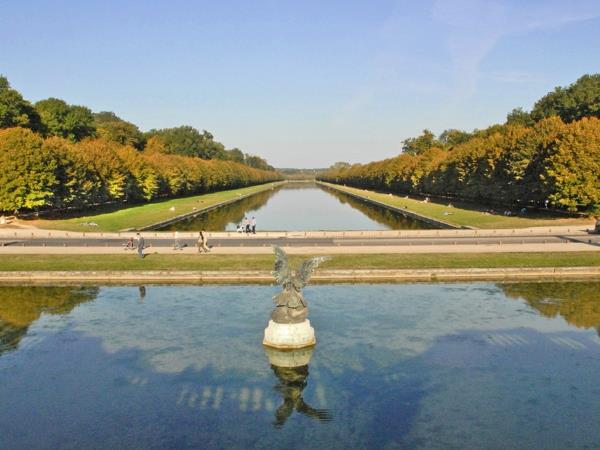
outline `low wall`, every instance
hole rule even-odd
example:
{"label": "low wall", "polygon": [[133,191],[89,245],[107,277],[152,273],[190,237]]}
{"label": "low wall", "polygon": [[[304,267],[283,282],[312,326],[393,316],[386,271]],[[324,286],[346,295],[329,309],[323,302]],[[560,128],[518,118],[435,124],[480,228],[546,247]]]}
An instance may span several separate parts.
{"label": "low wall", "polygon": [[[375,270],[362,269],[350,270],[320,270],[311,277],[314,282],[383,282],[487,280],[493,281],[513,280],[583,279],[600,278],[600,267],[551,267],[549,268],[477,268],[455,269],[421,269]],[[247,283],[274,283],[273,277],[270,271],[170,271],[14,271],[0,272],[0,284],[21,283],[40,283],[44,284],[77,282],[92,283]]]}

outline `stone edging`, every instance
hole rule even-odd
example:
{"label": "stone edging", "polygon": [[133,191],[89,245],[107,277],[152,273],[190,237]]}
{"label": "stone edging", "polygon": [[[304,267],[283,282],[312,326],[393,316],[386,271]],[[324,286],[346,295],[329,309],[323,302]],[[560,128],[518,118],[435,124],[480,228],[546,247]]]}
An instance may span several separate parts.
{"label": "stone edging", "polygon": [[[146,231],[172,224],[183,220],[201,215],[213,210],[239,201],[267,190],[266,188],[258,191],[247,194],[228,200],[200,209],[186,213],[155,223],[138,228],[137,231],[142,231]],[[266,184],[273,184],[273,186],[278,186],[287,182],[285,181],[281,181],[277,182],[271,182]],[[137,230],[129,229],[128,228],[120,231],[135,231]],[[253,185],[255,186],[261,186],[260,185]]]}
{"label": "stone edging", "polygon": [[[502,280],[536,280],[557,278],[564,279],[600,278],[600,266],[584,267],[510,268],[422,269],[390,269],[382,270],[360,269],[336,270],[320,270],[311,278],[315,282],[353,282],[418,281]],[[8,271],[0,272],[0,283],[59,283],[63,282],[106,283],[145,283],[149,282],[182,283],[275,283],[270,271],[185,271],[157,270],[155,271]]]}
{"label": "stone edging", "polygon": [[368,197],[349,192],[340,188],[333,184],[327,183],[320,181],[315,182],[325,188],[328,188],[339,192],[367,203],[371,203],[376,205],[401,214],[419,221],[445,229],[477,229],[474,227],[456,225],[451,223],[436,219],[407,210],[403,208],[393,206],[372,199]]}

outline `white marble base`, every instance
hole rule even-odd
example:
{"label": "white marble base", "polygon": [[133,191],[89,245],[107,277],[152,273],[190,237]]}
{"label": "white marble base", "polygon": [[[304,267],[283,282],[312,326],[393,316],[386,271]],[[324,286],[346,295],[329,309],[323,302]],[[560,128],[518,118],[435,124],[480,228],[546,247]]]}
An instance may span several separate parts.
{"label": "white marble base", "polygon": [[298,349],[312,346],[316,344],[314,328],[310,325],[310,321],[307,319],[301,323],[291,324],[281,324],[270,320],[268,326],[265,330],[263,344],[267,346],[279,349]]}

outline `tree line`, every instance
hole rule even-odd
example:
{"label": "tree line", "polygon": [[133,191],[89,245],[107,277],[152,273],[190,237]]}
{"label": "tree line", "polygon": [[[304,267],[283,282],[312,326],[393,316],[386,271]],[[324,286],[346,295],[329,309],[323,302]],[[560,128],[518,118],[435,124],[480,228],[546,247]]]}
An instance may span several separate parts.
{"label": "tree line", "polygon": [[259,157],[245,154],[238,149],[227,150],[206,131],[201,133],[192,127],[187,126],[142,132],[134,125],[121,119],[112,112],[93,113],[86,107],[66,104],[63,100],[51,98],[32,104],[24,99],[19,92],[11,88],[5,77],[0,76],[0,211],[15,212],[83,208],[109,203],[150,201],[156,198],[178,196],[241,187],[280,179],[281,175]]}
{"label": "tree line", "polygon": [[507,122],[471,132],[450,129],[437,136],[427,129],[419,136],[404,140],[401,155],[381,161],[352,165],[339,161],[319,177],[326,181],[405,194],[449,196],[472,201],[498,203],[523,207],[549,205],[572,212],[579,211],[593,213],[600,213],[600,74],[584,76],[566,88],[559,87],[538,100],[529,113],[518,107],[507,115]]}

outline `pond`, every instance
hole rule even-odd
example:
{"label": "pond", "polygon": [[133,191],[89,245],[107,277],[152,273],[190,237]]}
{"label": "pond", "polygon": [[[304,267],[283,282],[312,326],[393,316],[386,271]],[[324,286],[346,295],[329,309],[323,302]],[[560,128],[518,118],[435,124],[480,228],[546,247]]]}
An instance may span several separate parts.
{"label": "pond", "polygon": [[404,216],[391,210],[361,201],[338,191],[323,188],[314,183],[289,183],[282,186],[258,193],[231,204],[226,205],[201,215],[159,228],[164,231],[197,231],[201,230],[214,231],[235,231],[245,217],[256,218],[258,231],[370,230],[405,229],[419,229],[432,228],[430,225]]}
{"label": "pond", "polygon": [[295,352],[267,352],[261,343],[276,286],[24,287],[0,287],[0,449],[63,448],[241,448],[471,448],[592,448],[600,443],[598,374],[600,370],[600,301],[597,294],[600,283],[315,285],[305,289],[318,342],[314,349]]}

